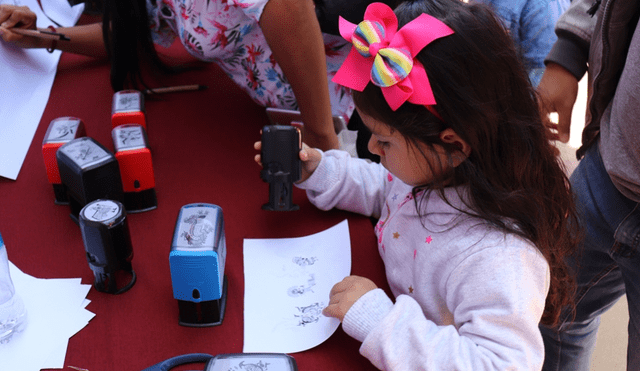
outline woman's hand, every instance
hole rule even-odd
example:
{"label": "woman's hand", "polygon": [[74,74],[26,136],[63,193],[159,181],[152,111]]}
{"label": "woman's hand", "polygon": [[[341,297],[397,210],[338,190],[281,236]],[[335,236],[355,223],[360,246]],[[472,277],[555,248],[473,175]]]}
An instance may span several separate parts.
{"label": "woman's hand", "polygon": [[[300,160],[302,161],[301,178],[298,182],[302,182],[309,178],[316,169],[322,157],[321,153],[318,150],[311,148],[304,143],[302,143],[302,149],[299,153]],[[254,148],[260,152],[262,145],[260,141],[254,143]],[[254,159],[258,164],[262,166],[261,155],[257,154]]]}
{"label": "woman's hand", "polygon": [[342,322],[347,312],[355,303],[358,299],[368,292],[377,288],[376,284],[372,281],[366,278],[358,276],[348,276],[334,286],[330,293],[330,301],[328,306],[323,311],[324,316],[334,317],[338,319]]}
{"label": "woman's hand", "polygon": [[41,48],[48,47],[51,41],[29,36],[20,35],[12,31],[13,28],[36,30],[36,23],[37,17],[35,13],[25,6],[17,6],[4,4],[0,6],[0,35],[4,41],[12,43],[20,47],[27,48]]}

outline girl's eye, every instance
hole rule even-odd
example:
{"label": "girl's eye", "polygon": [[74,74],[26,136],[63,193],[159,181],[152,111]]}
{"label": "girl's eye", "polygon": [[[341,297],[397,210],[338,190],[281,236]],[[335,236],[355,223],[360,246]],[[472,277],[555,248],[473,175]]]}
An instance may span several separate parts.
{"label": "girl's eye", "polygon": [[389,146],[389,142],[377,140],[377,144],[382,148],[388,148]]}

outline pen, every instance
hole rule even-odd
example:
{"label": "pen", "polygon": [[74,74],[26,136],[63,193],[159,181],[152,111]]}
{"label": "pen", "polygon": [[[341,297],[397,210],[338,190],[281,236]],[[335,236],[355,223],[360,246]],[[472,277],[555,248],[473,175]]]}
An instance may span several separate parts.
{"label": "pen", "polygon": [[166,87],[147,89],[142,92],[145,94],[155,94],[168,93],[188,91],[202,90],[207,89],[206,85],[191,84],[193,85],[186,85]]}
{"label": "pen", "polygon": [[71,41],[68,37],[63,34],[58,33],[49,31],[34,30],[17,28],[10,28],[9,31],[22,35],[35,37],[50,40],[60,40]]}

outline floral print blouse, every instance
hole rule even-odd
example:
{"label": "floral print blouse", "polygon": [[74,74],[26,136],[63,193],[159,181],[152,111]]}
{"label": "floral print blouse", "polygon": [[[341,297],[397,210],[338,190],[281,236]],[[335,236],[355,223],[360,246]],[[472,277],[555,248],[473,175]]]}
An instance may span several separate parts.
{"label": "floral print blouse", "polygon": [[[273,107],[298,110],[294,94],[280,67],[276,62],[258,23],[264,8],[268,0],[147,0],[147,4],[153,41],[160,46],[169,47],[177,36],[187,51],[198,59],[216,63],[259,104],[265,107]],[[346,89],[330,81],[339,68],[352,46],[339,36],[323,34],[324,39],[330,95],[333,114],[348,118],[355,109],[350,93]]]}

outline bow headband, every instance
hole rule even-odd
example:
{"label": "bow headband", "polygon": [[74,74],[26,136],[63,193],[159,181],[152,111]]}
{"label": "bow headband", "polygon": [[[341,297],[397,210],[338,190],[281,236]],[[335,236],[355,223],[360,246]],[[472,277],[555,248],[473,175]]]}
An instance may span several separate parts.
{"label": "bow headband", "polygon": [[385,98],[391,109],[395,111],[406,101],[414,104],[423,105],[438,117],[432,106],[436,103],[424,66],[415,57],[424,47],[434,40],[453,34],[453,30],[439,20],[427,14],[422,14],[398,30],[398,21],[392,9],[384,3],[372,3],[366,9],[363,21],[357,25],[350,23],[340,16],[339,27],[341,36],[354,45],[345,61],[332,80],[333,82],[358,91],[363,91],[370,81],[375,85],[380,87]]}

